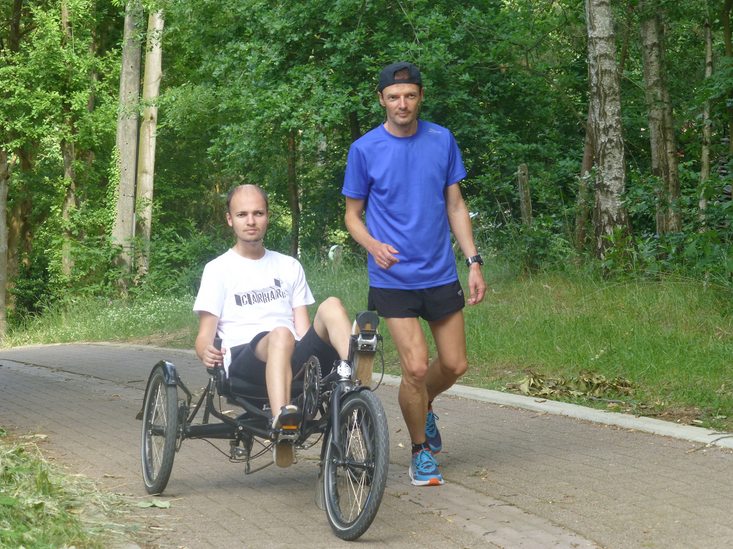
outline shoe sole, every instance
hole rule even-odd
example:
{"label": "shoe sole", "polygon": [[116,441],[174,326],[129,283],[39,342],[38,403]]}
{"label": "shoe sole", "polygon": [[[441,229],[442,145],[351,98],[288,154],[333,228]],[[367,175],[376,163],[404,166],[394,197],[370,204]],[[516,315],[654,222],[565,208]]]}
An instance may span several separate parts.
{"label": "shoe sole", "polygon": [[279,444],[274,447],[273,454],[273,458],[274,462],[277,466],[282,468],[286,468],[290,466],[294,463],[294,448],[292,445],[284,444]]}
{"label": "shoe sole", "polygon": [[443,478],[431,478],[427,480],[416,480],[413,475],[411,467],[408,472],[411,479],[412,485],[419,486],[436,486],[445,484]]}

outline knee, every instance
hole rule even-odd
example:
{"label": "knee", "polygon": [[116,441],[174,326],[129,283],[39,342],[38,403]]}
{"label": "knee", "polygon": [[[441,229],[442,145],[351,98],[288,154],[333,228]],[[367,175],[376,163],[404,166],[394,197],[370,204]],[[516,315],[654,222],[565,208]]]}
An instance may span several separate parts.
{"label": "knee", "polygon": [[410,386],[420,387],[424,386],[429,367],[427,360],[422,360],[413,358],[413,359],[403,360],[402,367],[403,380],[407,382]]}
{"label": "knee", "polygon": [[294,348],[295,342],[295,337],[289,329],[285,327],[275,327],[268,335],[268,342],[270,347],[275,346],[279,348]]}
{"label": "knee", "polygon": [[318,309],[318,313],[329,315],[337,312],[346,311],[340,299],[332,296],[328,298],[322,302]]}
{"label": "knee", "polygon": [[441,367],[444,372],[457,378],[461,377],[467,372],[468,368],[468,361],[466,357],[462,357],[449,361],[445,361],[441,360]]}

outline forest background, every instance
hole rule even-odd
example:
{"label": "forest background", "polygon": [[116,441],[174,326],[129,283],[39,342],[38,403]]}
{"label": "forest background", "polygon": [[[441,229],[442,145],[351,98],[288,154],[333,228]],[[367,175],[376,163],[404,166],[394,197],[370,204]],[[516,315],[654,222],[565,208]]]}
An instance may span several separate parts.
{"label": "forest background", "polygon": [[[730,350],[729,304],[733,255],[730,215],[733,106],[733,51],[730,22],[733,0],[484,0],[462,2],[435,0],[169,1],[67,0],[3,0],[0,9],[0,284],[8,286],[0,312],[0,333],[25,330],[30,319],[49,311],[64,315],[82,298],[125,304],[162,295],[191,298],[205,263],[232,245],[222,197],[233,185],[255,182],[270,193],[273,216],[266,246],[298,256],[317,271],[335,245],[349,269],[364,269],[364,253],[344,231],[341,189],[349,144],[385,119],[375,93],[379,70],[395,60],[409,60],[421,68],[427,93],[420,117],[448,127],[455,135],[469,175],[461,184],[483,255],[520,286],[540,274],[566,281],[582,277],[606,288],[633,280],[652,285],[661,297],[665,280],[685,281],[710,294],[717,324],[710,326],[722,357]],[[728,380],[722,372],[707,382],[720,394]],[[673,325],[679,312],[664,310],[660,323]],[[731,403],[718,400],[709,406],[714,416]],[[607,350],[601,334],[596,359]],[[614,308],[614,296],[598,307]]]}

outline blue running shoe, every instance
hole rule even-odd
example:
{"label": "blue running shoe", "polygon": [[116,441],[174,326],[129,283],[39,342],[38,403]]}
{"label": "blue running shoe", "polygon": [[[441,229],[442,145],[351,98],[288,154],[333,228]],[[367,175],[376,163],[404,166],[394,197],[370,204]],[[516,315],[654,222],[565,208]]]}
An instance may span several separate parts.
{"label": "blue running shoe", "polygon": [[424,447],[423,449],[413,454],[411,464],[409,470],[409,474],[413,485],[419,486],[434,485],[442,485],[444,481],[437,468],[437,463],[433,457],[431,451]]}
{"label": "blue running shoe", "polygon": [[441,436],[436,424],[436,420],[440,418],[434,414],[431,404],[428,411],[425,432],[426,436],[426,440],[430,447],[432,454],[438,454],[442,449],[442,441]]}

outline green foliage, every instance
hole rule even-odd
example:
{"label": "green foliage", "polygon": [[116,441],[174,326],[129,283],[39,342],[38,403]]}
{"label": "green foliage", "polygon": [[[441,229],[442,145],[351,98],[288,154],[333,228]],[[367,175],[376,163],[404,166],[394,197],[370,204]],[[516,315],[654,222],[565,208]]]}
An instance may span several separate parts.
{"label": "green foliage", "polygon": [[[308,0],[302,2],[235,0],[222,4],[207,0],[175,0],[165,5],[166,29],[163,35],[165,73],[159,107],[151,267],[134,291],[191,292],[206,261],[228,247],[229,235],[222,198],[232,186],[245,182],[262,185],[270,194],[273,214],[267,246],[288,253],[292,234],[288,167],[293,167],[300,210],[298,233],[302,252],[323,255],[336,243],[359,259],[364,253],[344,234],[341,187],[348,148],[353,138],[380,124],[385,117],[375,92],[380,68],[402,58],[421,67],[427,92],[420,117],[447,126],[457,138],[469,175],[460,185],[473,213],[477,236],[487,251],[511,262],[513,271],[564,270],[576,254],[570,249],[588,100],[586,24],[581,0],[538,3],[485,0],[464,4],[439,0],[394,1]],[[9,51],[7,27],[0,30],[0,116],[3,146],[29,162],[14,169],[10,182],[9,209],[22,214],[33,240],[29,267],[22,268],[15,283],[19,314],[35,313],[68,292],[111,296],[116,290],[115,249],[108,240],[114,218],[116,175],[112,172],[123,8],[118,1],[66,0],[72,34],[63,34],[60,0],[45,2],[23,2],[19,50]],[[657,236],[641,49],[638,26],[643,13],[615,3],[618,47],[626,51],[622,84],[624,128],[628,173],[625,201],[634,227],[632,238],[619,238],[601,267],[610,275],[633,276],[669,273],[728,280],[730,250],[729,209],[719,197],[730,176],[715,176],[700,188],[701,108],[709,100],[714,134],[725,135],[733,67],[723,54],[719,0],[711,4],[716,62],[713,78],[703,79],[702,13],[694,3],[663,1],[658,14],[664,19],[668,78],[676,116],[683,198],[677,205],[685,221],[682,234]],[[66,222],[60,219],[69,181],[64,179],[60,141],[73,142],[77,152],[74,163],[77,203]],[[521,163],[528,164],[534,213],[532,226],[521,225],[514,174]],[[727,164],[727,144],[717,137],[711,147],[719,165]],[[61,276],[62,248],[69,245],[73,268],[70,276]],[[698,218],[697,201],[703,193],[710,201],[704,223]],[[9,21],[8,2],[0,8]]]}
{"label": "green foliage", "polygon": [[51,302],[56,295],[50,279],[50,274],[48,270],[49,265],[47,256],[41,254],[30,261],[19,264],[19,273],[15,280],[14,286],[8,291],[14,297],[15,307],[14,314],[19,316],[34,315],[42,312],[47,305]]}
{"label": "green foliage", "polygon": [[[193,223],[189,221],[188,227],[163,227],[154,233],[150,246],[150,269],[138,286],[132,292],[145,294],[155,292],[177,295],[191,295],[197,292],[205,264],[224,252],[232,246],[231,228],[227,227],[223,235],[217,231],[206,234],[199,233]],[[138,242],[138,249],[143,245]]]}

